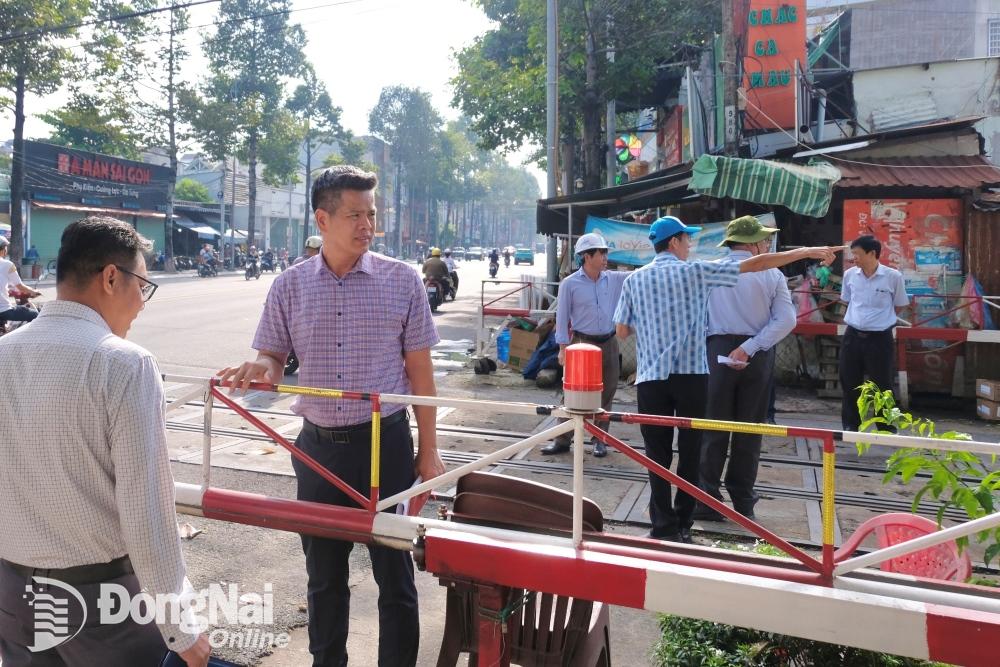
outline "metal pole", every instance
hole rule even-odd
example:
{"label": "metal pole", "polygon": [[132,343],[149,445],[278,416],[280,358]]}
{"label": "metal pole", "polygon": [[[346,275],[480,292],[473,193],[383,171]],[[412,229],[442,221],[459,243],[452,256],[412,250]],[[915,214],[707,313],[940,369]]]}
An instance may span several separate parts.
{"label": "metal pole", "polygon": [[[616,101],[612,98],[607,101],[606,124],[607,154],[606,159],[607,178],[607,187],[614,187],[617,168],[617,161],[615,152],[616,128]],[[609,63],[615,63],[615,53],[613,40],[609,37],[612,33],[614,24],[613,18],[609,12],[607,20],[609,38],[607,58]]]}
{"label": "metal pole", "polygon": [[572,520],[573,546],[578,549],[582,547],[583,501],[583,468],[584,452],[583,448],[584,436],[584,418],[578,415],[574,417],[573,456],[573,509]]}
{"label": "metal pole", "polygon": [[723,97],[724,113],[726,118],[724,139],[725,155],[734,156],[738,155],[739,137],[739,130],[737,120],[737,92],[739,85],[737,78],[739,70],[737,66],[736,32],[734,22],[734,0],[722,0],[722,16],[723,58],[721,70],[723,78]]}
{"label": "metal pole", "polygon": [[[558,37],[557,0],[547,0],[546,28],[547,26],[546,89],[547,119],[546,132],[547,182],[547,198],[557,197],[557,144],[558,90],[557,43]],[[557,240],[554,235],[548,238],[546,249],[546,279],[551,282],[558,281]]]}

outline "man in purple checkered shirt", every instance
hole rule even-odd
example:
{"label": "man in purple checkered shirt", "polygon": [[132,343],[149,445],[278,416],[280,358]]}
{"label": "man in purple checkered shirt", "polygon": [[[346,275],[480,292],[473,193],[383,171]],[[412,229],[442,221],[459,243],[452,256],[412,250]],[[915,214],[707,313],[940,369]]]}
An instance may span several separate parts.
{"label": "man in purple checkered shirt", "polygon": [[[368,251],[375,231],[375,175],[348,165],[328,168],[313,183],[312,204],[323,243],[321,253],[283,272],[271,286],[253,344],[258,359],[220,372],[221,377],[245,388],[251,380],[280,383],[287,354],[294,349],[299,359],[301,385],[364,392],[428,395],[436,394],[430,350],[439,340],[420,277],[412,266]],[[296,445],[362,494],[369,493],[371,425],[369,402],[332,399],[298,396],[291,409],[305,418]],[[301,535],[308,574],[309,634],[313,665],[346,666],[350,592],[348,586],[350,542]],[[373,574],[379,586],[379,665],[416,665],[419,636],[418,606],[412,561],[408,552],[370,545]],[[436,447],[436,408],[414,406],[418,430],[418,452],[414,458],[411,430],[404,404],[382,404],[381,493],[383,497],[408,489],[418,475],[426,481],[445,472]],[[354,502],[307,467],[293,459],[300,499],[350,507]]]}

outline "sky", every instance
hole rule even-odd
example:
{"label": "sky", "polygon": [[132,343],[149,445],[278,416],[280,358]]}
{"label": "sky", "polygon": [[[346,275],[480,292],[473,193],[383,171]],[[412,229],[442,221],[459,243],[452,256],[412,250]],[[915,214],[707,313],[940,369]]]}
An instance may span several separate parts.
{"label": "sky", "polygon": [[[452,92],[448,81],[458,71],[451,56],[489,29],[490,21],[470,0],[293,0],[290,21],[301,24],[307,36],[305,53],[336,104],[343,109],[342,123],[357,135],[368,134],[368,113],[377,103],[382,87],[398,84],[420,88],[431,93],[433,103],[446,119],[454,119],[458,112],[450,107]],[[59,106],[65,98],[65,92],[42,98],[28,98],[26,136],[46,136],[50,129],[34,115]],[[199,27],[188,32],[192,57],[185,68],[195,81],[206,68],[204,58],[200,56],[200,42],[211,27]],[[217,19],[218,4],[191,8],[190,26],[207,26]],[[7,139],[13,136],[12,114],[4,113],[0,115],[0,138]],[[511,156],[511,163],[519,164],[520,156]],[[541,172],[532,168],[537,178]]]}

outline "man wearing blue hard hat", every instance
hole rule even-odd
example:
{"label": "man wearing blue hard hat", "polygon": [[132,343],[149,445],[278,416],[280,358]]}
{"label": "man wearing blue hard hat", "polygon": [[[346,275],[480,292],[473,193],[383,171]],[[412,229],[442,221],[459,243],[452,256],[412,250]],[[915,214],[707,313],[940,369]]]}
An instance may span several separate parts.
{"label": "man wearing blue hard hat", "polygon": [[[656,254],[653,261],[634,272],[626,279],[614,318],[618,337],[624,339],[635,333],[637,337],[637,396],[639,413],[694,418],[704,418],[708,372],[706,345],[706,328],[708,296],[713,287],[735,286],[741,273],[764,271],[805,259],[820,259],[825,265],[834,262],[836,248],[819,247],[756,255],[738,262],[687,261],[692,245],[691,235],[701,231],[700,227],[686,225],[676,217],[666,216],[654,222],[648,233]],[[695,499],[679,490],[672,504],[670,484],[650,471],[650,538],[689,542]],[[678,475],[693,485],[698,485],[701,448],[700,430],[682,429],[678,439]],[[672,462],[673,427],[641,425],[647,456],[668,469]]]}

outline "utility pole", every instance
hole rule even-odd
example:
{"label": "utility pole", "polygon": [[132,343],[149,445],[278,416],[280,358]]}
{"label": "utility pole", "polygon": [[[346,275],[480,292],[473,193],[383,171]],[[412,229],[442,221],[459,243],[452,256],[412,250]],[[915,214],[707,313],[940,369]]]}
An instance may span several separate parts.
{"label": "utility pole", "polygon": [[737,120],[737,93],[740,83],[737,77],[740,69],[737,65],[736,35],[734,11],[737,0],[722,0],[722,23],[723,57],[721,65],[721,73],[723,77],[723,106],[725,123],[724,150],[726,156],[734,157],[738,155],[739,145],[739,134]]}
{"label": "utility pole", "polygon": [[[554,198],[557,194],[557,148],[556,143],[558,139],[557,119],[558,115],[558,92],[557,43],[558,35],[557,12],[557,0],[547,0],[546,28],[547,26],[546,89],[547,117],[546,134],[547,182],[547,198]],[[554,282],[558,281],[557,246],[557,238],[553,235],[548,238],[546,257],[547,281]]]}

